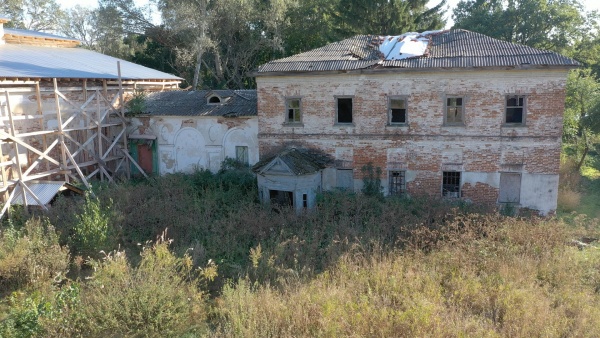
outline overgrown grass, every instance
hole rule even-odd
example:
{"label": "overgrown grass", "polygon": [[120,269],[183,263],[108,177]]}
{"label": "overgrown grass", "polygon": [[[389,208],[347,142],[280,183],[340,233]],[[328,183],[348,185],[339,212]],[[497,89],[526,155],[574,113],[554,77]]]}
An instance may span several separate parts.
{"label": "overgrown grass", "polygon": [[[566,220],[508,217],[471,205],[424,198],[402,199],[331,192],[320,196],[315,210],[299,214],[289,209],[274,210],[258,204],[254,178],[241,168],[214,175],[204,171],[188,175],[174,175],[113,186],[96,186],[97,199],[61,199],[43,221],[13,214],[12,226],[1,228],[4,241],[0,247],[0,269],[17,260],[4,253],[21,246],[6,243],[41,243],[22,245],[27,252],[55,252],[45,257],[31,255],[30,266],[53,266],[41,275],[0,273],[0,283],[10,290],[0,302],[0,337],[132,336],[319,337],[424,336],[600,336],[600,254],[596,242],[582,249],[570,245],[574,239],[588,241],[600,237],[599,222],[579,214]],[[71,280],[55,277],[66,270],[69,248],[73,255],[72,269]]]}

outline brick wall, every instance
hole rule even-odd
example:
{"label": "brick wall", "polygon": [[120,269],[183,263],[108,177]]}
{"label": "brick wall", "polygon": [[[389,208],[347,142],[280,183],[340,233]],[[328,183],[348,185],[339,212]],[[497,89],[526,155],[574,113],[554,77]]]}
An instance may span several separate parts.
{"label": "brick wall", "polygon": [[[387,170],[397,166],[416,173],[415,178],[407,183],[408,192],[440,195],[441,171],[452,169],[465,172],[494,173],[513,170],[544,175],[558,175],[567,70],[450,70],[441,72],[400,71],[396,73],[277,76],[257,76],[260,156],[288,144],[316,148],[335,157],[336,149],[344,147],[353,149],[352,162],[357,180],[361,178],[360,168],[368,162],[383,169],[383,182],[387,180]],[[508,126],[504,123],[506,98],[510,94],[527,96],[525,126]],[[403,126],[388,126],[388,96],[404,96],[407,100],[407,124]],[[463,185],[463,196],[473,200],[496,201],[498,187],[485,182],[476,182]],[[463,97],[464,126],[444,126],[446,96]],[[353,126],[335,125],[336,112],[336,96],[353,96]],[[285,124],[285,97],[301,97],[302,125]],[[399,149],[399,155],[390,155],[390,150]]]}

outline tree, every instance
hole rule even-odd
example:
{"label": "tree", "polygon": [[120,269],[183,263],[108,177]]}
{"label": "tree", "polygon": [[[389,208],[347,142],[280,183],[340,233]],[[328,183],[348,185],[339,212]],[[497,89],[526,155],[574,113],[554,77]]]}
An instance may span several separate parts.
{"label": "tree", "polygon": [[583,8],[579,0],[461,0],[453,11],[453,18],[455,22],[454,28],[462,28],[481,33],[506,41],[559,52],[564,52],[585,34],[586,19],[583,14]]}
{"label": "tree", "polygon": [[0,13],[7,15],[11,18],[11,22],[7,23],[7,27],[11,27],[39,31],[59,31],[66,14],[60,7],[55,0],[3,0],[0,4]]}
{"label": "tree", "polygon": [[97,46],[100,35],[100,33],[97,27],[98,20],[97,15],[98,15],[97,10],[93,10],[76,5],[75,7],[67,11],[63,21],[61,24],[60,33],[70,37],[78,39],[83,44],[81,45],[89,49],[93,49]]}
{"label": "tree", "polygon": [[428,0],[340,0],[337,4],[333,17],[335,21],[335,28],[337,40],[360,34],[396,35],[406,32],[440,29],[444,24],[442,8],[445,4],[445,0],[441,1],[437,6],[427,10]]}
{"label": "tree", "polygon": [[568,141],[575,142],[579,149],[580,155],[577,167],[578,171],[584,163],[587,155],[590,149],[596,141],[597,136],[600,132],[600,84],[592,74],[591,68],[574,70],[570,73],[567,82],[567,92],[565,116],[565,120],[563,132],[564,138]]}

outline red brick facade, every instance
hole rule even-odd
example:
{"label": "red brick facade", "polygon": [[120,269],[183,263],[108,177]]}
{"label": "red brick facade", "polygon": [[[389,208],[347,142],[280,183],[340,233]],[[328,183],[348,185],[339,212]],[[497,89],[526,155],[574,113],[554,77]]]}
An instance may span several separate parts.
{"label": "red brick facade", "polygon": [[[402,170],[407,172],[406,187],[409,194],[441,195],[443,171],[461,171],[461,197],[479,202],[497,203],[501,172],[517,172],[523,175],[521,204],[546,211],[555,209],[559,167],[566,78],[567,70],[546,70],[493,70],[395,71],[320,75],[270,76],[264,75],[257,77],[259,129],[259,144],[261,157],[288,144],[302,145],[323,151],[348,167],[354,168],[354,177],[358,188],[362,176],[360,168],[369,162],[383,170],[382,182],[387,189],[388,170]],[[520,95],[525,97],[525,123],[521,125],[506,125],[505,120],[507,95]],[[391,95],[406,98],[406,125],[389,125],[388,99]],[[462,99],[464,125],[445,125],[445,117],[447,97],[458,97]],[[352,97],[352,125],[336,124],[336,96]],[[285,102],[288,97],[301,98],[302,124],[286,124],[286,109]]]}

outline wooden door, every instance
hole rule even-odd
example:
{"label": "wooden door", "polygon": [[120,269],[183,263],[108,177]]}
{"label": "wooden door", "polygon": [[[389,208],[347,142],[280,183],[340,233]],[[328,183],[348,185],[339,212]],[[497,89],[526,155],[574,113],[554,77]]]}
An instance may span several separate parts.
{"label": "wooden door", "polygon": [[153,173],[153,159],[152,146],[145,144],[138,144],[137,147],[138,163],[145,173],[149,175]]}

